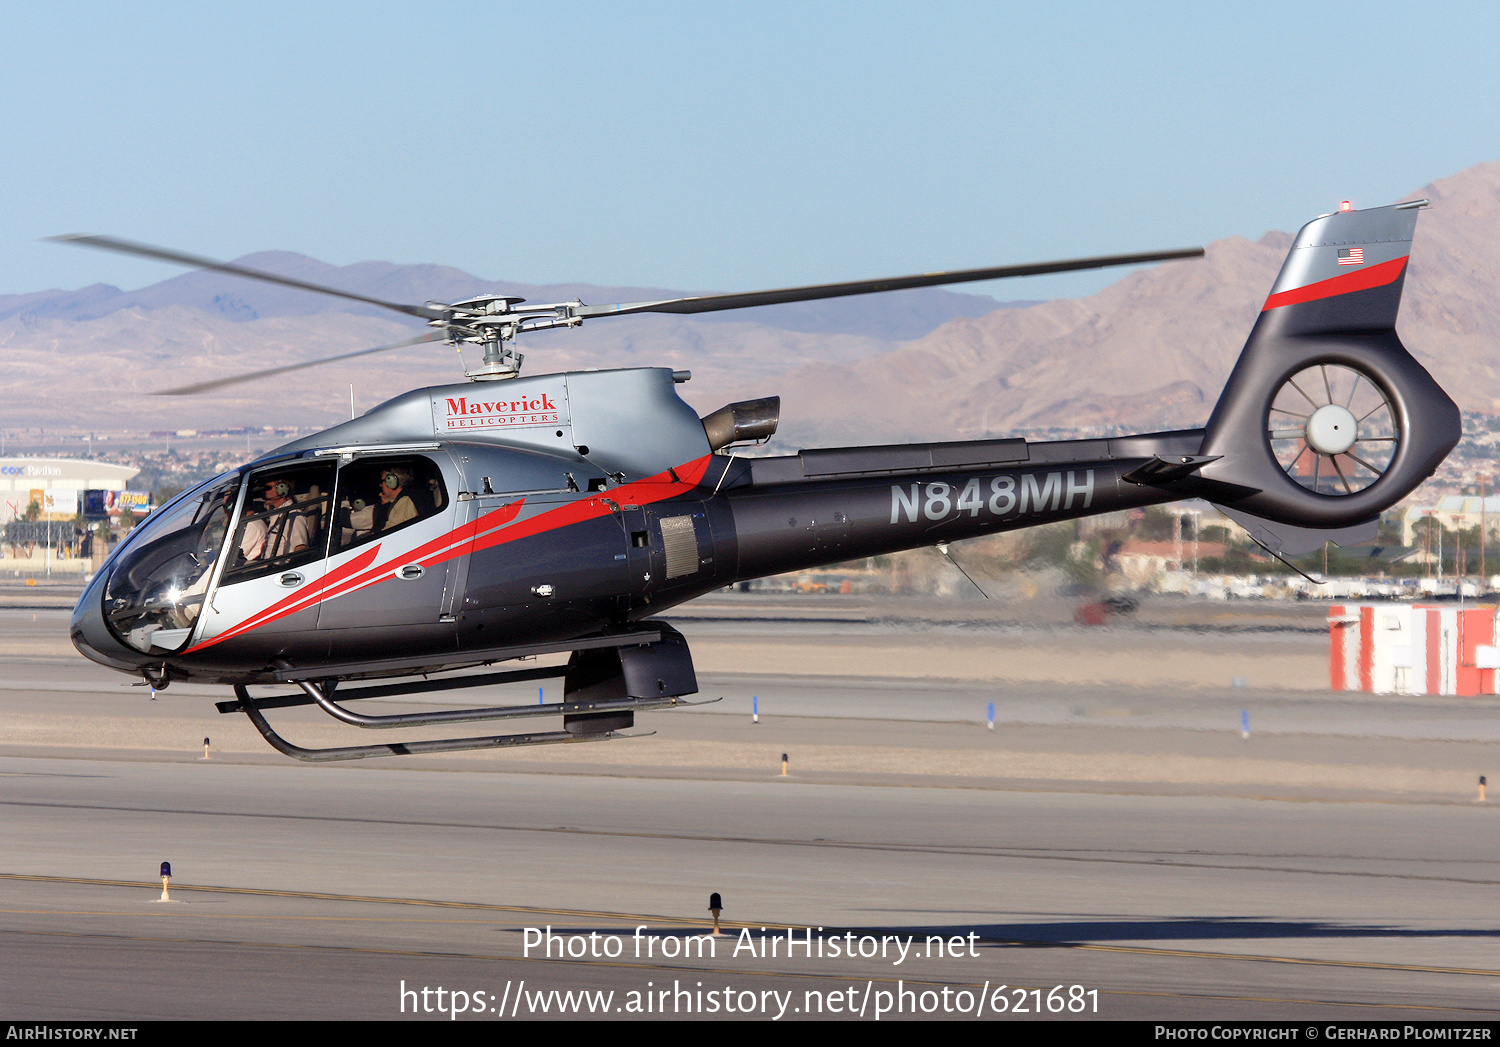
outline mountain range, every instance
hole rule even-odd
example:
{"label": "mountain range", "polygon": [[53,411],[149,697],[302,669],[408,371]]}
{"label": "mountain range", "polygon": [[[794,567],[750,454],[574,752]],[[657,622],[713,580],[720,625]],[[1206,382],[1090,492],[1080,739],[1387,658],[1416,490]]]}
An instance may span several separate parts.
{"label": "mountain range", "polygon": [[[703,414],[731,400],[775,394],[783,396],[781,445],[967,438],[1066,427],[1170,428],[1202,424],[1292,242],[1289,232],[1273,231],[1254,241],[1236,237],[1210,243],[1205,258],[1136,270],[1091,297],[1021,304],[933,289],[688,317],[629,316],[522,338],[528,372],[654,364],[695,371],[694,380],[678,389]],[[359,411],[414,386],[457,381],[462,371],[450,347],[424,346],[269,379],[200,397],[153,397],[152,390],[398,341],[420,330],[391,313],[342,300],[205,272],[189,272],[132,292],[98,284],[77,290],[0,295],[0,357],[7,373],[3,427],[100,430],[332,424],[348,416],[351,383]],[[1410,349],[1466,410],[1500,414],[1499,312],[1491,307],[1493,274],[1500,271],[1500,165],[1499,161],[1474,167],[1408,194],[1434,203],[1419,222],[1398,329]],[[508,293],[536,301],[636,301],[678,296],[681,290],[489,282],[448,267],[367,262],[339,268],[288,252],[266,252],[239,260],[250,266],[393,301],[453,300],[480,293]]]}

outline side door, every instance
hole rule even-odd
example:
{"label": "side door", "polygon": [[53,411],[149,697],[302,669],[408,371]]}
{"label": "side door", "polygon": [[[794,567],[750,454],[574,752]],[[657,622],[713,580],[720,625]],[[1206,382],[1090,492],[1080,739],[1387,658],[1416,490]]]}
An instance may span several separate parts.
{"label": "side door", "polygon": [[465,563],[459,617],[466,643],[491,644],[496,630],[513,635],[519,626],[527,635],[579,635],[620,617],[627,607],[627,539],[619,505],[602,471],[587,462],[516,449],[459,444],[452,447],[467,480],[461,515],[471,526],[473,537]]}
{"label": "side door", "polygon": [[356,454],[340,463],[329,541],[330,545],[317,623],[319,631],[387,627],[445,626],[452,618],[457,562],[466,549],[453,540],[457,521],[454,466],[445,451],[420,454]]}
{"label": "side door", "polygon": [[277,652],[294,653],[316,644],[317,601],[324,575],[335,470],[331,461],[281,463],[260,469],[250,475],[235,534],[224,551],[224,569],[209,600],[209,613],[202,616],[202,630],[197,639],[200,644],[216,638]]}

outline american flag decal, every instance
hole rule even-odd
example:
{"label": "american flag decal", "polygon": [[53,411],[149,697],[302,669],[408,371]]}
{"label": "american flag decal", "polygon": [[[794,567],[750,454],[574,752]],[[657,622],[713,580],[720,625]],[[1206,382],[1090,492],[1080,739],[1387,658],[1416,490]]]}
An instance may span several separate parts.
{"label": "american flag decal", "polygon": [[1362,265],[1364,261],[1362,248],[1356,247],[1354,248],[1338,249],[1338,265]]}

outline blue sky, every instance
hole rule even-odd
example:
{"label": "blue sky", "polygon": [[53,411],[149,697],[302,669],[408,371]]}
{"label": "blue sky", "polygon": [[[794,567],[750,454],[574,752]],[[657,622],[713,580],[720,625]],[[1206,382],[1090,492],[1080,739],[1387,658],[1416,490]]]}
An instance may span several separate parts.
{"label": "blue sky", "polygon": [[[1497,5],[1098,3],[339,3],[64,3],[7,3],[0,113],[7,158],[0,166],[0,294],[105,282],[134,287],[174,274],[169,267],[36,242],[50,233],[103,232],[228,258],[261,249],[291,249],[339,264],[369,259],[453,264],[487,278],[730,290],[1189,245],[1295,227],[1345,198],[1376,206],[1500,153]],[[1008,298],[1090,293],[1112,278],[1093,274],[975,288]]]}

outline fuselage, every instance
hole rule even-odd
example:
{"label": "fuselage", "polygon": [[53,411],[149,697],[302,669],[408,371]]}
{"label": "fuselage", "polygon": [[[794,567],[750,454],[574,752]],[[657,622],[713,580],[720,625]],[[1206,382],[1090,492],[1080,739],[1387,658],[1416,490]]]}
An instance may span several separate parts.
{"label": "fuselage", "polygon": [[1181,495],[1122,479],[1154,456],[1196,454],[1202,431],[1040,444],[1006,440],[815,450],[761,459],[713,452],[696,413],[675,395],[671,370],[631,368],[416,390],[339,427],[296,442],[185,493],[139,525],[92,580],[73,614],[73,641],[89,658],[125,671],[229,683],[259,682],[278,667],[327,668],[329,676],[364,675],[496,660],[512,650],[604,634],[735,581],[1162,501]]}

